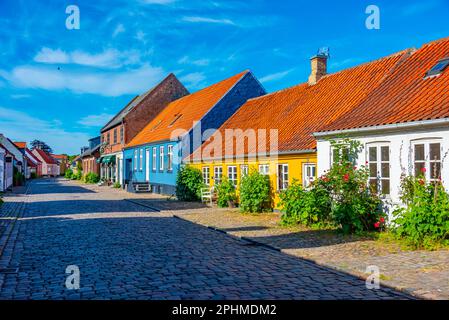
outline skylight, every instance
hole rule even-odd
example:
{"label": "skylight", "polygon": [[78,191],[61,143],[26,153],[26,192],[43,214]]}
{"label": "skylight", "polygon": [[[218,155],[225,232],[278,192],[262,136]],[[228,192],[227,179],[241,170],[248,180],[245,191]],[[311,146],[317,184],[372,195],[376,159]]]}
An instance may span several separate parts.
{"label": "skylight", "polygon": [[445,69],[449,64],[449,58],[445,58],[437,62],[437,63],[431,70],[427,72],[427,76],[437,75],[443,72]]}
{"label": "skylight", "polygon": [[177,114],[176,116],[175,114],[175,118],[169,125],[169,127],[173,126],[176,121],[183,115],[181,114]]}

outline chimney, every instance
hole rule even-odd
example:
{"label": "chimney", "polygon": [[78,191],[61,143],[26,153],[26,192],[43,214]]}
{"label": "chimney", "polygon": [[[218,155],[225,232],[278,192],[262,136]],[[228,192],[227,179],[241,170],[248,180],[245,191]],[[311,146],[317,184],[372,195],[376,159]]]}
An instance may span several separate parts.
{"label": "chimney", "polygon": [[329,56],[328,49],[326,50],[328,51],[322,50],[320,50],[318,54],[311,58],[311,73],[308,80],[309,85],[315,85],[321,78],[327,74],[327,61]]}

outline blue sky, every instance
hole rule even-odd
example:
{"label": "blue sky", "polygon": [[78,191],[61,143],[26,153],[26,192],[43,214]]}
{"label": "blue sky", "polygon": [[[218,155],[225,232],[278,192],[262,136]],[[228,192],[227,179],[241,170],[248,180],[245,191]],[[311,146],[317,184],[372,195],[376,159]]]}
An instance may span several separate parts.
{"label": "blue sky", "polygon": [[[134,96],[147,90],[170,72],[174,72],[191,92],[250,68],[269,92],[285,88],[306,81],[310,70],[309,59],[322,46],[330,47],[329,72],[334,72],[411,47],[418,47],[427,42],[449,36],[449,0],[405,1],[310,1],[288,0],[283,1],[241,0],[118,0],[114,1],[0,0],[0,132],[15,140],[31,141],[35,138],[46,141],[59,153],[76,154],[89,137],[98,135],[99,128]],[[366,7],[372,3],[380,8],[381,30],[369,30],[365,27]],[[76,4],[80,10],[81,25],[79,30],[68,30],[65,25],[67,5]]]}

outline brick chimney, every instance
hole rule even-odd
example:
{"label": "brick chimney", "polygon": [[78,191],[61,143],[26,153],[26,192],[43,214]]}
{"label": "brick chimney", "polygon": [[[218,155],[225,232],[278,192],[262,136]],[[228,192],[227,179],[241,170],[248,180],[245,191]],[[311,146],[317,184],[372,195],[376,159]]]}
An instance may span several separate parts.
{"label": "brick chimney", "polygon": [[321,78],[327,74],[327,63],[328,55],[320,53],[319,54],[311,58],[311,73],[308,80],[309,85],[315,85]]}

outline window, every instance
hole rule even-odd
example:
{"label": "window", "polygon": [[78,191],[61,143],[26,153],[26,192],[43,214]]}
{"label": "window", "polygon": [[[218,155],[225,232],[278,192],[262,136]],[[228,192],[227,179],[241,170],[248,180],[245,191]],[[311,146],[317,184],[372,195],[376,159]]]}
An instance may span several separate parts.
{"label": "window", "polygon": [[309,187],[314,180],[315,182],[316,174],[316,164],[311,163],[307,163],[303,165],[303,186],[305,187]]}
{"label": "window", "polygon": [[289,178],[288,173],[288,164],[282,164],[278,165],[278,189],[280,190],[284,190],[288,188],[288,182]]}
{"label": "window", "polygon": [[441,144],[437,142],[417,142],[413,144],[413,148],[414,156],[413,154],[414,164],[414,173],[416,177],[424,175],[425,178],[430,181],[435,181],[441,178]]}
{"label": "window", "polygon": [[389,145],[383,145],[371,145],[367,146],[368,157],[369,179],[369,183],[371,187],[371,190],[376,192],[380,194],[389,195],[390,193],[390,149]]}
{"label": "window", "polygon": [[152,167],[153,171],[156,171],[157,169],[157,149],[158,148],[154,147],[152,149]]}
{"label": "window", "polygon": [[174,170],[173,169],[173,145],[169,145],[168,148],[168,153],[167,151],[168,157],[167,170],[170,171]]}
{"label": "window", "polygon": [[265,175],[269,175],[269,165],[267,164],[262,164],[260,165],[259,166],[259,173]]}
{"label": "window", "polygon": [[138,160],[138,151],[136,150],[134,150],[134,171],[137,171],[138,163],[137,164]]}
{"label": "window", "polygon": [[117,136],[117,127],[115,130],[114,128],[113,137],[114,144],[116,144],[118,140],[116,139],[118,139]]}
{"label": "window", "polygon": [[160,150],[159,159],[160,163],[159,164],[160,166],[159,167],[160,171],[163,171],[164,169],[164,146],[160,146]]}
{"label": "window", "polygon": [[241,177],[244,177],[248,175],[249,173],[249,169],[248,165],[241,165],[240,167]]}
{"label": "window", "polygon": [[107,133],[107,143],[109,146],[110,142],[110,133]]}
{"label": "window", "polygon": [[448,67],[449,63],[449,58],[445,58],[437,62],[437,63],[432,69],[427,72],[426,76],[431,76],[440,74]]}
{"label": "window", "polygon": [[140,171],[143,171],[143,151],[144,153],[143,149],[140,149],[140,167],[139,165]]}
{"label": "window", "polygon": [[208,167],[203,167],[202,170],[203,180],[204,184],[209,185],[210,185],[210,168]]}
{"label": "window", "polygon": [[231,183],[235,186],[237,185],[237,167],[235,166],[228,166],[228,178]]}
{"label": "window", "polygon": [[223,169],[222,167],[214,167],[214,181],[215,185],[216,185],[220,184],[222,179]]}
{"label": "window", "polygon": [[123,124],[120,128],[120,140],[123,145],[124,142],[124,129]]}

